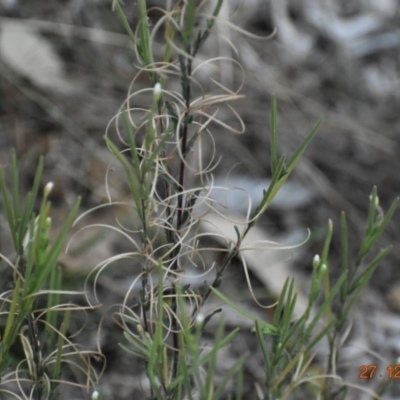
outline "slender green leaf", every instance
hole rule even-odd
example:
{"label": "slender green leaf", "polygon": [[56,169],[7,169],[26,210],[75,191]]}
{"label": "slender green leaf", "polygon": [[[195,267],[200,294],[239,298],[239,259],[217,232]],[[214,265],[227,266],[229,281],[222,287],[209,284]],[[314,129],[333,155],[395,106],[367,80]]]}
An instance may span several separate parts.
{"label": "slender green leaf", "polygon": [[234,374],[240,370],[243,366],[244,362],[248,356],[248,354],[244,354],[236,360],[232,367],[226,372],[225,371],[224,377],[220,384],[218,386],[213,395],[212,399],[218,399],[221,395],[227,384]]}
{"label": "slender green leaf", "polygon": [[322,121],[318,121],[317,123],[302,143],[290,158],[281,173],[282,174],[279,178],[277,183],[274,186],[270,196],[270,201],[273,199],[282,186],[286,181],[292,171],[303,153],[310,142],[317,132]]}
{"label": "slender green leaf", "polygon": [[[220,342],[222,338],[224,326],[222,318],[218,325],[216,333],[214,339],[214,345],[209,354],[210,356],[210,360],[208,364],[206,376],[205,389],[205,398],[210,399],[212,395],[213,391],[214,374],[216,365],[218,351],[218,347],[217,347]],[[218,399],[218,396],[213,397]]]}
{"label": "slender green leaf", "polygon": [[373,229],[373,225],[375,220],[376,211],[378,202],[377,186],[374,186],[370,197],[370,203],[367,221],[366,233],[365,236],[369,236]]}
{"label": "slender green leaf", "polygon": [[16,314],[18,307],[19,301],[21,281],[19,278],[17,281],[13,291],[13,295],[9,311],[8,313],[6,325],[2,337],[2,342],[3,346],[7,349],[13,344],[13,339],[12,335],[13,329],[15,330],[14,322]]}
{"label": "slender green leaf", "polygon": [[242,400],[243,390],[243,369],[239,369],[236,382],[237,382],[236,395],[236,399],[234,400]]}
{"label": "slender green leaf", "polygon": [[291,279],[288,277],[285,281],[284,285],[281,290],[278,302],[275,310],[273,319],[272,324],[277,327],[280,321],[282,312],[285,302],[285,298],[287,289]]}
{"label": "slender green leaf", "polygon": [[43,271],[39,276],[35,277],[34,285],[29,293],[38,293],[41,288],[48,277],[51,271],[55,266],[58,257],[62,249],[65,236],[72,224],[76,214],[79,208],[80,202],[80,196],[76,201],[73,207],[60,231],[56,239],[52,245],[50,250],[46,256],[43,261],[44,265]]}
{"label": "slender green leaf", "polygon": [[208,38],[211,31],[220,12],[221,8],[223,4],[223,0],[218,0],[212,14],[212,17],[207,20],[207,29],[203,32],[199,32],[193,48],[192,56],[196,55],[198,51]]}
{"label": "slender green leaf", "polygon": [[[239,328],[236,328],[231,332],[217,344],[214,343],[214,346],[216,346],[218,350],[224,347],[231,342],[234,337],[239,332]],[[171,382],[170,386],[170,390],[174,388],[183,381],[184,377],[179,375]],[[210,357],[211,357],[210,353],[207,353],[207,354],[201,357],[196,365],[200,366],[209,361]],[[193,373],[194,369],[193,365],[192,367],[186,368],[186,373],[187,371],[188,376]],[[184,335],[180,335],[181,338]]]}
{"label": "slender green leaf", "polygon": [[140,189],[132,172],[131,166],[126,159],[111,140],[105,136],[105,140],[107,144],[115,155],[125,168],[128,178],[129,183],[131,190],[132,195],[136,206],[139,217],[143,220],[144,213],[144,209],[143,211],[141,202],[140,193]]}
{"label": "slender green leaf", "polygon": [[391,205],[384,218],[380,221],[377,224],[370,232],[369,235],[365,237],[360,251],[356,261],[356,265],[359,265],[361,261],[369,251],[381,235],[384,230],[391,219],[397,207],[399,202],[399,198],[396,198]]}
{"label": "slender green leaf", "polygon": [[136,46],[137,42],[136,37],[132,30],[126,17],[119,3],[119,0],[113,0],[113,5],[117,12],[123,24],[123,25],[127,32],[133,44]]}
{"label": "slender green leaf", "polygon": [[213,27],[215,23],[215,20],[218,16],[220,12],[221,8],[223,4],[223,0],[218,0],[212,14],[212,18],[207,20],[207,26],[208,30],[211,30]]}
{"label": "slender green leaf", "polygon": [[[325,298],[329,298],[330,288],[329,278],[328,261],[328,255],[331,241],[333,233],[333,224],[330,219],[328,222],[328,233],[327,233],[321,258],[321,261],[319,269],[322,274],[323,272],[322,280],[323,278],[323,283]],[[326,311],[328,322],[330,322],[332,318],[331,305],[327,305]],[[324,271],[323,268],[327,268]]]}
{"label": "slender green leaf", "polygon": [[328,231],[325,240],[323,250],[321,257],[320,265],[327,264],[328,262],[328,257],[330,245],[333,233],[333,224],[331,220],[329,220],[328,223]]}
{"label": "slender green leaf", "polygon": [[294,308],[296,301],[296,295],[293,295],[294,282],[294,278],[290,280],[288,293],[286,299],[286,305],[283,310],[283,317],[280,324],[280,328],[282,332],[286,332],[288,329],[293,314]]}
{"label": "slender green leaf", "polygon": [[[171,20],[168,20],[166,24],[165,31],[165,42],[166,44],[164,54],[163,61],[166,65],[170,63],[172,49],[172,45],[175,34],[175,28],[174,24],[169,21]],[[160,82],[162,87],[164,88],[166,83],[167,75],[166,73],[162,73]],[[176,18],[179,14],[179,13],[177,9],[174,13],[173,11],[171,18]]]}
{"label": "slender green leaf", "polygon": [[259,345],[260,345],[261,350],[264,361],[265,367],[265,371],[269,370],[270,364],[270,358],[268,354],[268,350],[267,350],[263,333],[260,326],[259,320],[255,320],[255,329]]}
{"label": "slender green leaf", "polygon": [[[147,7],[146,0],[138,0],[137,5],[138,5],[139,19],[140,17],[139,25],[140,39],[137,44],[138,51],[146,65],[146,67],[151,67],[154,63],[152,50],[151,48],[150,31],[147,12]],[[155,85],[157,81],[155,72],[150,70],[149,75],[153,85]]]}
{"label": "slender green leaf", "polygon": [[[29,239],[27,247],[27,255],[25,272],[24,277],[25,279],[22,298],[23,297],[24,299],[27,295],[30,288],[32,284],[32,274],[33,268],[35,261],[36,248],[37,242],[34,240]],[[36,218],[34,213],[32,216],[31,222],[29,226],[29,233],[28,231],[29,238],[33,238],[34,236],[35,222]]]}
{"label": "slender green leaf", "polygon": [[[341,214],[341,269],[342,273],[343,273],[349,270],[348,262],[349,264],[348,255],[348,231],[346,217],[344,211]],[[344,303],[347,291],[348,284],[348,280],[346,280],[340,290],[340,299],[342,303]],[[348,274],[348,275],[351,280],[350,274]]]}
{"label": "slender green leaf", "polygon": [[278,162],[277,138],[277,107],[276,98],[274,94],[271,97],[271,175],[274,175]]}
{"label": "slender green leaf", "polygon": [[197,200],[200,193],[201,193],[202,189],[198,189],[192,194],[194,195],[188,196],[182,219],[182,226],[185,226],[186,222],[189,220],[191,213],[192,215],[192,210]]}
{"label": "slender green leaf", "polygon": [[63,321],[60,328],[60,333],[58,336],[57,351],[55,364],[53,372],[53,376],[55,380],[56,380],[60,379],[61,375],[61,366],[63,350],[64,338],[66,334],[69,324],[71,314],[71,310],[66,310]]}
{"label": "slender green leaf", "polygon": [[357,278],[351,285],[348,291],[347,295],[354,293],[354,294],[350,302],[348,303],[343,312],[344,319],[355,302],[363,288],[370,279],[375,270],[380,262],[389,254],[392,249],[392,246],[389,246],[384,249],[380,250],[374,259],[367,267]]}
{"label": "slender green leaf", "polygon": [[305,139],[294,153],[289,159],[287,163],[288,174],[289,173],[293,170],[299,159],[310,142],[313,138],[317,132],[322,122],[320,119],[315,125],[311,131],[307,136]]}
{"label": "slender green leaf", "polygon": [[195,25],[196,5],[196,0],[187,0],[185,10],[185,23],[183,35],[183,42],[185,51],[189,53],[190,51],[190,43],[192,38],[194,26]]}
{"label": "slender green leaf", "polygon": [[39,188],[43,170],[44,166],[44,158],[40,156],[34,179],[34,181],[31,192],[27,195],[23,209],[20,226],[18,232],[19,243],[23,244],[22,243],[24,237],[27,231],[28,222],[31,217],[32,212]]}
{"label": "slender green leaf", "polygon": [[319,321],[322,315],[331,304],[333,299],[336,294],[340,289],[344,282],[347,277],[347,271],[342,273],[338,280],[334,286],[331,290],[328,297],[326,297],[324,301],[308,326],[304,333],[299,339],[300,342],[302,342],[308,338],[311,334],[314,328]]}
{"label": "slender green leaf", "polygon": [[[138,351],[131,349],[133,348],[128,347],[123,344],[119,343],[119,347],[120,347],[125,351],[139,358],[143,359],[147,361],[148,359],[148,350],[143,347],[143,348],[140,349],[145,349],[145,352],[144,350]],[[128,336],[126,336],[127,340],[129,340],[132,338],[128,339]],[[124,335],[125,337],[125,333],[124,331]],[[132,341],[131,344],[133,344]]]}
{"label": "slender green leaf", "polygon": [[311,351],[320,340],[329,332],[333,325],[333,321],[332,321],[326,325],[319,333],[318,335],[317,335],[311,340],[306,348],[305,352],[306,354]]}
{"label": "slender green leaf", "polygon": [[307,347],[297,353],[290,361],[285,367],[278,377],[274,381],[272,386],[270,390],[273,392],[279,385],[295,367],[300,358],[304,355],[307,355],[310,351],[328,332],[331,329],[333,322],[331,322],[325,327],[321,331],[310,343]]}
{"label": "slender green leaf", "polygon": [[[12,190],[13,206],[13,213],[15,221],[19,221],[20,217],[19,191],[18,178],[18,171],[16,157],[15,149],[12,149],[11,158],[11,186]],[[16,227],[18,230],[18,223]]]}
{"label": "slender green leaf", "polygon": [[295,332],[296,332],[301,328],[303,332],[304,331],[303,326],[302,328],[301,325],[304,325],[306,320],[304,314],[303,316],[299,318],[296,322],[292,323],[290,329],[285,332],[285,336],[282,338],[281,343],[281,347],[284,349],[289,341],[291,339]]}
{"label": "slender green leaf", "polygon": [[[138,356],[141,358],[143,358],[147,361],[149,360],[152,347],[150,346],[151,342],[144,343],[144,341],[140,339],[137,339],[136,337],[125,331],[123,335],[128,342],[134,346],[138,351],[129,348],[129,352]],[[127,349],[123,344],[120,344],[120,347]]]}
{"label": "slender green leaf", "polygon": [[262,329],[265,334],[273,334],[277,332],[278,328],[272,325],[260,320],[254,315],[240,307],[233,302],[227,297],[213,287],[211,287],[212,292],[213,292],[222,300],[228,304],[233,308],[250,319],[254,321],[259,320],[260,326],[261,324]]}
{"label": "slender green leaf", "polygon": [[169,131],[171,132],[165,132],[162,136],[161,140],[159,140],[156,146],[152,152],[146,159],[144,164],[143,173],[144,175],[151,167],[151,166],[155,160],[159,155],[164,147],[167,140],[171,138],[171,133],[173,132]]}
{"label": "slender green leaf", "polygon": [[263,198],[258,206],[253,213],[251,217],[251,221],[245,231],[243,237],[245,237],[251,227],[252,228],[254,226],[258,219],[265,211],[277,192],[276,187],[278,183],[280,177],[285,165],[285,160],[283,156],[279,162],[276,168],[275,173],[272,177],[271,181],[266,191],[264,191]]}
{"label": "slender green leaf", "polygon": [[61,267],[57,266],[50,272],[49,287],[49,292],[47,296],[47,305],[46,320],[47,322],[46,327],[47,337],[49,342],[52,346],[55,336],[55,331],[50,327],[56,327],[58,312],[54,308],[60,304],[61,296],[60,292],[62,287],[62,272]]}
{"label": "slender green leaf", "polygon": [[134,166],[137,177],[141,177],[141,173],[140,164],[138,153],[136,147],[133,133],[131,125],[127,113],[128,115],[128,110],[124,110],[123,112],[123,116],[125,129],[127,133],[129,146],[130,146],[131,153]]}
{"label": "slender green leaf", "polygon": [[182,382],[185,387],[187,395],[189,400],[193,400],[192,391],[192,382],[191,375],[193,372],[198,373],[197,365],[187,368],[187,363],[185,357],[185,348],[184,335],[180,335],[178,336],[180,346],[179,350],[179,355],[182,355],[181,362],[182,367],[180,370],[181,374],[177,375],[177,379],[174,380],[169,387],[172,391],[175,387],[177,385],[181,386]]}
{"label": "slender green leaf", "polygon": [[15,249],[19,255],[19,252],[20,246],[17,239],[15,223],[12,207],[10,199],[7,191],[5,179],[4,175],[3,170],[4,169],[0,168],[0,186],[3,196],[3,200],[8,221],[10,228],[10,230],[14,245]]}

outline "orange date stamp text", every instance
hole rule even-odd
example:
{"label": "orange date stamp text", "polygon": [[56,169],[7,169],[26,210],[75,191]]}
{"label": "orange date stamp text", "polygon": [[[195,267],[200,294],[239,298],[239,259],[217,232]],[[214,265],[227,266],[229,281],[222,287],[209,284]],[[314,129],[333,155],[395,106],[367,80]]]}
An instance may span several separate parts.
{"label": "orange date stamp text", "polygon": [[[371,364],[367,365],[361,365],[359,368],[360,373],[359,376],[360,379],[370,379],[374,378],[375,373],[377,369],[377,365],[375,364]],[[389,365],[386,369],[387,373],[386,374],[389,379],[400,379],[400,365]],[[380,373],[379,377],[383,377],[382,373],[381,375]]]}

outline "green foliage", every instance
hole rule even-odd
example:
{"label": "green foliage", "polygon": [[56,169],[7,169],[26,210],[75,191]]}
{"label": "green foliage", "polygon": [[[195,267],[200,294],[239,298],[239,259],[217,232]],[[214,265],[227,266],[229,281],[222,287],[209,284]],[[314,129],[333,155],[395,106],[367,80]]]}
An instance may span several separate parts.
{"label": "green foliage", "polygon": [[[79,207],[80,199],[76,201],[59,233],[53,241],[49,236],[51,205],[48,198],[52,188],[52,183],[47,184],[44,190],[38,214],[34,213],[35,203],[38,195],[40,180],[43,169],[43,158],[39,160],[32,190],[26,197],[24,204],[20,206],[17,162],[14,149],[11,155],[11,195],[8,191],[4,171],[0,168],[0,184],[4,206],[15,250],[15,260],[11,261],[2,256],[13,270],[13,290],[2,294],[0,305],[1,313],[5,318],[5,324],[0,344],[0,393],[8,393],[8,388],[12,382],[27,381],[31,383],[29,390],[33,399],[40,399],[44,396],[54,396],[62,375],[61,366],[65,361],[66,349],[72,345],[66,335],[73,305],[63,305],[61,300],[62,296],[62,270],[57,264],[57,259],[62,249],[66,233],[71,226]],[[18,337],[25,357],[17,368],[11,349],[16,346]],[[10,373],[5,374],[6,369],[16,369]],[[24,393],[14,393],[17,398]],[[61,320],[59,316],[63,311],[64,316]],[[18,390],[23,391],[21,384]]]}

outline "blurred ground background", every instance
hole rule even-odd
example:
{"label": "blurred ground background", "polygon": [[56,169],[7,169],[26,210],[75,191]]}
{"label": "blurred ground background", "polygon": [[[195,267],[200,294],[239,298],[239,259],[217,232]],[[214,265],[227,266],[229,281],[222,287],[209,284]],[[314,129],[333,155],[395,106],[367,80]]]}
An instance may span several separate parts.
{"label": "blurred ground background", "polygon": [[[371,188],[377,184],[381,207],[385,210],[399,193],[400,147],[400,32],[399,28],[400,6],[396,0],[330,0],[234,1],[225,1],[221,16],[254,36],[250,36],[221,23],[216,26],[214,37],[199,54],[200,59],[220,55],[237,59],[246,71],[245,84],[242,91],[247,97],[233,105],[246,123],[246,134],[236,136],[217,127],[215,133],[216,147],[224,157],[215,172],[216,177],[223,180],[233,165],[239,163],[230,174],[234,184],[244,179],[248,184],[247,190],[256,196],[269,173],[270,95],[275,92],[278,100],[279,153],[290,155],[320,117],[323,122],[316,139],[311,143],[292,180],[283,204],[276,204],[261,223],[261,227],[271,238],[292,243],[300,240],[307,227],[312,231],[308,243],[285,264],[286,269],[307,283],[313,255],[321,252],[328,218],[336,225],[331,264],[334,276],[340,248],[338,229],[340,212],[344,210],[348,216],[354,252],[362,236]],[[43,182],[54,181],[55,187],[52,198],[55,223],[62,221],[77,196],[82,196],[82,212],[107,201],[104,178],[111,157],[103,139],[107,126],[125,99],[137,62],[132,46],[108,0],[64,0],[59,2],[2,0],[0,4],[0,164],[8,171],[10,148],[16,148],[21,167],[22,191],[29,190],[39,155],[46,155]],[[349,380],[361,386],[377,388],[381,381],[366,382],[358,379],[360,364],[378,364],[382,371],[400,355],[400,310],[399,231],[400,213],[396,213],[380,243],[382,247],[392,242],[394,250],[378,269],[356,308],[354,333],[344,353],[342,368]],[[117,347],[122,337],[110,318],[101,336],[104,352],[108,358],[107,368],[101,383],[105,395],[115,399],[140,398],[142,366]],[[100,261],[123,250],[127,244],[112,235],[103,237],[87,252],[66,255],[63,259],[70,287],[77,288],[83,284],[84,274]],[[120,265],[104,276],[99,285],[99,296],[105,306],[120,302],[135,273],[126,265]],[[84,224],[113,222],[117,216],[126,218],[126,210],[121,208],[99,210],[86,218]],[[121,171],[115,166],[110,178],[113,197],[125,199],[128,192]],[[220,78],[224,84],[238,87],[241,77],[238,67],[221,64]],[[1,214],[0,251],[6,255],[12,255],[4,214]],[[87,324],[92,331],[81,339],[87,347],[95,347],[96,321],[100,311]],[[243,274],[239,266],[232,276],[233,293],[243,293]],[[127,0],[124,8],[132,27],[136,22],[136,3]],[[246,366],[248,376],[255,381],[262,378],[250,360]],[[261,294],[268,282],[258,279],[259,274],[254,266],[250,270]],[[394,382],[387,398],[400,398],[400,383]],[[243,338],[238,344],[240,351],[251,350],[250,342]],[[145,78],[136,81],[135,91],[149,84]],[[263,39],[273,32],[275,26],[278,30],[271,40]],[[85,393],[74,393],[71,398],[85,398]],[[150,17],[154,24],[159,16],[155,11]],[[207,86],[207,76],[199,76],[202,84]],[[249,383],[247,389],[251,400],[252,387]],[[376,351],[382,358],[376,358],[370,351]],[[227,113],[223,117],[228,123],[230,117]],[[368,395],[358,392],[358,399]],[[116,138],[112,128],[108,134]],[[166,3],[149,1],[154,5]]]}

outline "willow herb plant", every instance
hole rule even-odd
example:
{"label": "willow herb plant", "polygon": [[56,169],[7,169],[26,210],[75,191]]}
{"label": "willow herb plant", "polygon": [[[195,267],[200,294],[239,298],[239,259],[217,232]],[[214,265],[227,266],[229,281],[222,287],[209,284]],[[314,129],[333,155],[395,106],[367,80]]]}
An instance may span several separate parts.
{"label": "willow herb plant", "polygon": [[[123,23],[136,50],[136,55],[142,66],[133,80],[126,100],[114,120],[116,131],[124,149],[105,136],[106,143],[126,172],[139,225],[140,237],[129,236],[130,232],[120,224],[120,232],[130,240],[136,250],[102,262],[96,269],[98,275],[111,262],[125,258],[136,259],[142,270],[130,287],[120,312],[121,325],[129,345],[120,344],[128,351],[144,360],[151,387],[150,399],[220,398],[229,379],[237,374],[240,379],[245,356],[241,357],[226,374],[226,378],[216,388],[213,380],[218,350],[230,342],[237,330],[223,338],[223,321],[219,323],[213,346],[207,351],[201,348],[201,334],[214,313],[205,317],[201,313],[205,300],[213,293],[255,321],[255,331],[264,356],[266,377],[262,398],[284,398],[307,380],[303,378],[313,358],[315,344],[328,335],[331,348],[331,355],[324,385],[320,385],[320,394],[326,395],[330,377],[335,377],[335,343],[349,310],[379,261],[388,253],[388,249],[381,251],[371,265],[359,275],[350,274],[343,255],[343,273],[332,288],[328,278],[328,254],[332,228],[331,224],[321,260],[315,261],[308,308],[303,316],[293,324],[293,312],[296,301],[293,282],[288,280],[282,290],[272,323],[267,323],[247,313],[218,291],[226,269],[240,253],[243,240],[265,212],[278,191],[290,175],[302,154],[318,130],[319,121],[290,158],[278,157],[276,100],[272,95],[271,128],[271,182],[257,208],[242,226],[235,226],[237,241],[226,240],[225,256],[220,264],[204,267],[214,269],[215,279],[208,285],[206,281],[201,291],[180,283],[188,266],[201,252],[197,244],[202,236],[196,229],[201,219],[194,211],[199,203],[206,204],[211,208],[212,172],[215,166],[211,160],[204,168],[202,145],[205,137],[212,139],[211,126],[221,126],[234,133],[243,133],[244,124],[229,103],[242,97],[238,90],[228,88],[210,77],[216,88],[213,93],[204,93],[195,75],[205,67],[211,75],[222,58],[201,61],[197,58],[198,52],[210,36],[224,1],[217,0],[207,15],[208,1],[186,0],[168,4],[167,9],[156,8],[161,16],[152,29],[149,23],[149,11],[145,0],[137,1],[138,24],[135,30],[131,29],[119,1],[115,0],[113,6]],[[240,130],[218,118],[219,109],[222,105],[228,107],[239,122]],[[159,61],[153,52],[154,38],[164,29],[163,55]],[[137,307],[128,306],[136,281],[141,281]],[[331,309],[337,295],[346,305],[342,313],[335,317]],[[364,257],[378,235],[376,230],[364,241],[362,253]],[[134,90],[139,76],[147,74],[149,89]],[[318,311],[314,311],[322,282],[325,297]],[[178,93],[172,85],[176,76],[180,77],[181,89]],[[380,226],[381,232],[394,211],[394,205]],[[148,107],[136,107],[139,95],[141,106],[148,100]],[[195,151],[198,160],[189,159],[190,151]],[[201,183],[198,188],[190,184],[195,178]],[[242,398],[241,390],[237,390],[236,398]],[[320,329],[320,322],[326,317],[325,324]]]}

